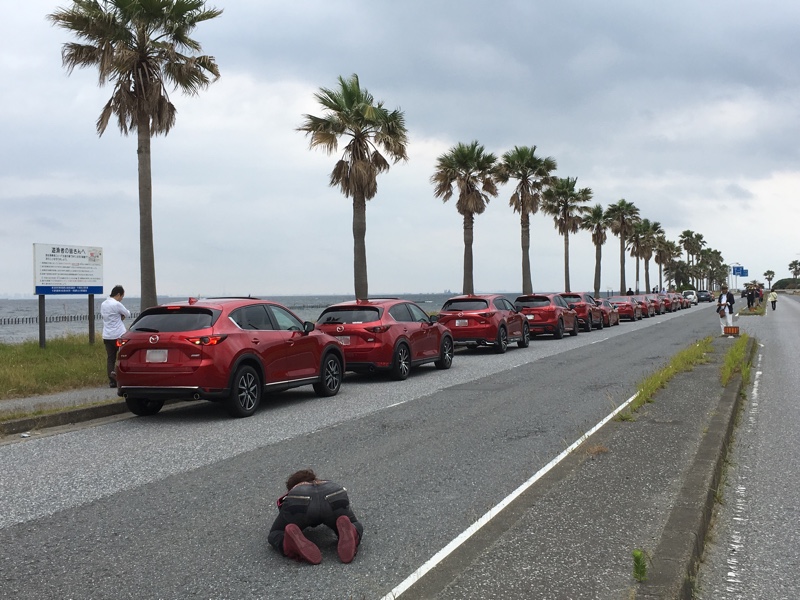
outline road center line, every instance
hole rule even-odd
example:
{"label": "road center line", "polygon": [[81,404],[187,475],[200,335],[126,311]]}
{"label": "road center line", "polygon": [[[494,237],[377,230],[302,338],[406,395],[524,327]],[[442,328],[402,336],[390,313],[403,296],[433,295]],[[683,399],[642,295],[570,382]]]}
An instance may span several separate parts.
{"label": "road center line", "polygon": [[380,600],[394,600],[407,590],[446,558],[523,493],[571,453],[592,435],[627,406],[637,397],[636,393],[618,407],[541,469],[528,480],[486,513],[449,543]]}

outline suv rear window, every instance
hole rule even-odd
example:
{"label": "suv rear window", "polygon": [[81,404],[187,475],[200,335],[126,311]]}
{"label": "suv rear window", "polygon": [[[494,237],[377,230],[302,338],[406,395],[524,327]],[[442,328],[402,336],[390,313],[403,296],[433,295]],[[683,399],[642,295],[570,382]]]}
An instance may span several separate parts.
{"label": "suv rear window", "polygon": [[534,308],[550,306],[551,302],[549,298],[545,296],[537,296],[523,299],[517,299],[515,302],[516,307],[521,308]]}
{"label": "suv rear window", "polygon": [[561,296],[568,302],[576,303],[581,302],[583,301],[581,297],[582,296],[576,295],[562,294]]}
{"label": "suv rear window", "polygon": [[380,310],[376,307],[360,307],[351,309],[345,308],[336,308],[324,311],[316,322],[319,324],[329,324],[333,323],[340,324],[357,324],[374,322],[380,320]]}
{"label": "suv rear window", "polygon": [[443,306],[441,310],[446,311],[483,310],[488,308],[488,301],[483,299],[459,299],[457,300],[448,300]]}
{"label": "suv rear window", "polygon": [[142,313],[131,325],[131,331],[159,332],[173,332],[194,331],[208,328],[212,326],[219,316],[220,311],[215,309],[195,307],[185,307],[175,308],[157,307]]}

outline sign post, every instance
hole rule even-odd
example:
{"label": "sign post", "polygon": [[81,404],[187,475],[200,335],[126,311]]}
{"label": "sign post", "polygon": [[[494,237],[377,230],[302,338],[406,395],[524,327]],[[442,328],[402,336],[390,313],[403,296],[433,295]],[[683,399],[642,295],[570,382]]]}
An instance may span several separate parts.
{"label": "sign post", "polygon": [[33,243],[34,272],[34,294],[39,295],[39,346],[45,348],[45,295],[65,295],[89,294],[89,341],[94,344],[94,294],[103,294],[103,253],[100,247],[77,246],[56,244],[41,244]]}

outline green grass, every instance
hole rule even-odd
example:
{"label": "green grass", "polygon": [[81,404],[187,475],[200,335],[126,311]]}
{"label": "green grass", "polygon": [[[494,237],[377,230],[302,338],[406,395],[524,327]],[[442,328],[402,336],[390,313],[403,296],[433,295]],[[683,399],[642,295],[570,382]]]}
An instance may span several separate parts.
{"label": "green grass", "polygon": [[38,340],[25,342],[18,344],[0,344],[0,400],[46,394],[67,390],[102,386],[107,384],[105,373],[106,355],[103,343],[89,344],[86,336],[77,334],[48,340],[44,349],[40,348]]}
{"label": "green grass", "polygon": [[720,377],[723,386],[727,385],[733,375],[737,373],[742,373],[745,385],[749,380],[749,363],[747,360],[747,346],[749,338],[748,334],[742,334],[731,347],[726,354],[721,368]]}
{"label": "green grass", "polygon": [[692,370],[695,365],[708,362],[708,355],[712,350],[712,338],[708,337],[698,341],[687,348],[677,353],[664,368],[652,374],[638,384],[636,396],[626,410],[622,411],[615,418],[620,421],[629,421],[634,420],[633,413],[646,403],[652,402],[654,395],[668,383],[673,377],[679,373]]}
{"label": "green grass", "polygon": [[760,305],[755,305],[752,309],[744,308],[737,312],[737,316],[761,316],[765,315],[766,309],[766,301]]}

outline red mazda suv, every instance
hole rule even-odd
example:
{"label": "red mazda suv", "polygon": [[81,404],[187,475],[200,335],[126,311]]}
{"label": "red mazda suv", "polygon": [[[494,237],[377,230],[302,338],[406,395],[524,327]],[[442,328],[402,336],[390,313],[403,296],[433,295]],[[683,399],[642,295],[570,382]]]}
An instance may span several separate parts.
{"label": "red mazda suv", "polygon": [[137,415],[157,414],[167,399],[223,401],[232,417],[246,417],[252,415],[260,405],[264,393],[311,384],[318,396],[333,396],[339,392],[345,368],[343,348],[335,338],[315,329],[314,323],[304,322],[282,305],[273,302],[249,298],[194,299],[152,307],[142,312],[118,342],[116,373],[119,395],[125,398],[128,408]]}
{"label": "red mazda suv", "polygon": [[317,320],[317,327],[322,331],[336,337],[343,346],[348,370],[356,372],[366,372],[388,370],[395,380],[405,380],[413,367],[431,362],[439,369],[449,369],[452,363],[454,352],[453,336],[446,327],[431,319],[427,313],[415,303],[400,299],[371,299],[339,303],[325,308]]}
{"label": "red mazda suv", "polygon": [[450,329],[456,344],[464,345],[472,349],[482,346],[493,346],[496,353],[505,353],[510,342],[516,342],[521,349],[529,346],[530,332],[527,320],[505,297],[495,294],[487,295],[465,295],[453,297],[445,302],[437,318],[439,322]]}
{"label": "red mazda suv", "polygon": [[593,297],[587,293],[564,292],[559,293],[576,312],[578,316],[579,322],[586,332],[591,331],[593,327],[599,329],[603,329],[604,325],[602,312],[596,304]]}
{"label": "red mazda suv", "polygon": [[614,296],[607,298],[609,302],[616,307],[619,313],[620,317],[624,317],[631,321],[641,320],[643,315],[640,303],[632,296],[624,295]]}
{"label": "red mazda suv", "polygon": [[579,325],[576,312],[568,306],[566,300],[557,294],[532,294],[517,297],[515,301],[515,307],[527,318],[531,336],[543,333],[550,333],[557,339],[563,338],[565,331],[569,331],[570,335],[574,336],[578,335]]}

